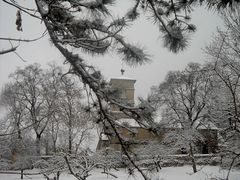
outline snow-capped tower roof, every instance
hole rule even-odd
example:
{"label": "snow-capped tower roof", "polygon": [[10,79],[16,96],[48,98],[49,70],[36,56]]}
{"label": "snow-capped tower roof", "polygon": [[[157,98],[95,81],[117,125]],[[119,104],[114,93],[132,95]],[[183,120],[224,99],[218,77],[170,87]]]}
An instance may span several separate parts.
{"label": "snow-capped tower roof", "polygon": [[134,81],[135,84],[136,80],[132,78],[128,77],[127,78],[124,74],[125,70],[123,69],[121,69],[121,76],[113,78],[111,78],[110,83],[113,79],[120,80],[127,80]]}

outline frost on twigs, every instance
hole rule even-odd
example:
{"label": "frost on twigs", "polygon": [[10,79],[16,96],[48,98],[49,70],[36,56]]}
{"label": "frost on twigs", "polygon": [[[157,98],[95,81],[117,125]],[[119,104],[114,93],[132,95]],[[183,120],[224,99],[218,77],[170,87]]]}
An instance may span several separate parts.
{"label": "frost on twigs", "polygon": [[58,155],[56,154],[46,159],[42,159],[38,161],[35,162],[34,167],[40,169],[40,173],[41,173],[46,177],[53,176],[58,178],[55,180],[58,180],[61,173],[62,172],[67,170],[67,166],[65,161],[61,154]]}
{"label": "frost on twigs", "polygon": [[150,61],[149,56],[149,55],[144,52],[144,49],[128,44],[125,45],[125,46],[118,49],[118,53],[122,55],[123,57],[122,59],[129,65],[131,66],[142,65]]}

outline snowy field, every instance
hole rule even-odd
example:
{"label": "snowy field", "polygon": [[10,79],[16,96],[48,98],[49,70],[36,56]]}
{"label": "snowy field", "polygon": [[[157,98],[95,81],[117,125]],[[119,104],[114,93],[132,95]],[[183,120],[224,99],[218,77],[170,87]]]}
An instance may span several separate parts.
{"label": "snowy field", "polygon": [[[200,171],[194,174],[192,172],[191,166],[185,166],[181,167],[167,167],[162,169],[159,173],[155,174],[154,173],[150,174],[149,174],[152,178],[154,180],[221,180],[226,179],[227,173],[227,171],[221,170],[220,171],[219,167],[213,166],[206,166],[202,167]],[[118,177],[117,179],[119,180],[139,180],[143,179],[137,172],[136,174],[132,176],[128,175],[127,171],[123,169],[119,170],[121,171],[113,171],[112,173]],[[111,180],[115,179],[116,180],[116,178],[115,178],[111,176],[107,176],[106,174],[102,174],[100,169],[96,169],[92,174],[87,180],[104,180],[108,179]],[[12,174],[0,174],[0,180],[18,180],[20,179],[20,175]],[[230,175],[230,176],[229,180],[240,180],[240,170],[233,170]],[[36,175],[34,176],[24,176],[24,180],[47,180],[41,175]],[[60,177],[60,180],[75,180],[75,178],[67,173],[63,173]],[[28,171],[29,173],[32,172],[36,172],[36,170],[34,171]]]}

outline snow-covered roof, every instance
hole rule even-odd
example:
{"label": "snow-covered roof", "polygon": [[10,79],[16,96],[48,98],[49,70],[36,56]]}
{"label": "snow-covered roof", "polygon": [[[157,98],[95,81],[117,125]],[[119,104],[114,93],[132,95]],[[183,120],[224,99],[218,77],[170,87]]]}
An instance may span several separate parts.
{"label": "snow-covered roof", "polygon": [[114,79],[119,80],[128,80],[137,81],[135,79],[128,77],[124,76],[121,76],[117,77],[111,78],[112,81]]}
{"label": "snow-covered roof", "polygon": [[[205,129],[218,130],[218,128],[214,123],[207,121],[195,121],[193,125],[193,127],[200,130],[201,129]],[[161,124],[165,126],[163,127],[170,128],[182,128],[182,124],[179,122],[165,122],[167,123],[163,123]]]}
{"label": "snow-covered roof", "polygon": [[120,118],[122,119],[118,119],[117,122],[122,125],[126,124],[125,123],[129,125],[129,127],[141,127],[139,125],[134,119],[130,118]]}

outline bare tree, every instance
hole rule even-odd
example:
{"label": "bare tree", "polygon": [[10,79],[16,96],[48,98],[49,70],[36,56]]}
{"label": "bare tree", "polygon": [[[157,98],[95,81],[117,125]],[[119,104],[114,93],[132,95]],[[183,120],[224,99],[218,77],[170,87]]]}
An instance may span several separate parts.
{"label": "bare tree", "polygon": [[212,42],[205,48],[205,52],[209,58],[212,62],[209,65],[212,69],[214,75],[219,88],[215,89],[216,93],[216,97],[213,102],[213,108],[211,112],[212,117],[217,121],[221,130],[220,132],[223,139],[223,145],[221,148],[222,155],[226,161],[222,163],[229,167],[229,172],[227,178],[228,180],[231,169],[236,163],[239,158],[240,154],[238,150],[239,146],[238,140],[240,135],[240,109],[239,94],[240,66],[239,62],[240,58],[240,48],[239,44],[240,30],[239,32],[240,24],[240,8],[238,5],[234,12],[226,11],[222,14],[227,30],[225,31],[219,30],[213,38]]}
{"label": "bare tree", "polygon": [[238,62],[240,58],[240,51],[239,44],[240,30],[239,32],[240,24],[239,20],[240,16],[240,9],[238,6],[234,12],[234,13],[227,11],[222,14],[225,24],[227,27],[227,31],[218,30],[211,43],[205,48],[205,52],[208,56],[213,62],[212,68],[216,75],[219,80],[224,85],[226,92],[231,100],[227,103],[231,106],[232,115],[231,120],[232,118],[232,127],[236,130],[238,129],[236,125],[240,123],[238,116],[239,116],[239,100],[238,93],[239,89],[240,67]]}
{"label": "bare tree", "polygon": [[63,127],[64,130],[66,126],[67,128],[67,132],[68,136],[64,138],[68,139],[68,151],[71,155],[72,154],[74,149],[73,150],[74,140],[79,138],[79,142],[75,143],[79,146],[85,138],[85,135],[89,129],[89,124],[91,124],[90,120],[84,113],[86,114],[81,101],[83,101],[83,92],[79,85],[78,81],[74,80],[74,78],[70,78],[66,76],[62,77],[61,85],[61,89],[58,99],[59,97],[58,107],[59,105],[59,116],[61,116]]}
{"label": "bare tree", "polygon": [[36,135],[36,151],[39,156],[40,154],[40,147],[41,137],[46,127],[48,122],[46,108],[45,109],[46,104],[45,99],[43,96],[42,92],[43,78],[42,70],[37,63],[33,65],[30,65],[23,69],[19,69],[14,73],[10,77],[15,81],[14,83],[18,86],[21,97],[21,103],[24,107],[28,113],[28,117],[25,118],[28,119],[30,124],[32,124],[33,129]]}
{"label": "bare tree", "polygon": [[43,97],[45,100],[45,111],[48,124],[47,124],[45,132],[44,131],[46,146],[46,154],[48,154],[50,143],[49,141],[51,141],[53,150],[56,154],[57,147],[56,145],[58,137],[60,125],[61,118],[59,117],[61,116],[60,109],[58,103],[60,102],[59,98],[61,93],[61,79],[63,72],[62,68],[58,66],[54,63],[50,63],[48,69],[44,70],[44,83],[41,85],[43,86],[42,93]]}
{"label": "bare tree", "polygon": [[[210,97],[212,88],[211,83],[211,74],[207,70],[203,68],[198,64],[194,63],[190,63],[182,72],[178,71],[170,72],[167,76],[166,80],[157,87],[153,88],[153,93],[150,97],[150,101],[154,104],[161,108],[163,115],[163,119],[161,123],[166,123],[167,128],[172,128],[179,129],[181,132],[172,132],[171,129],[169,134],[166,138],[173,143],[180,140],[177,144],[180,150],[179,143],[185,144],[186,147],[188,147],[189,157],[190,155],[193,165],[193,171],[197,172],[194,156],[193,144],[196,144],[197,141],[201,139],[201,135],[197,130],[199,126],[206,126],[206,109],[208,102],[208,98]],[[178,136],[176,137],[175,133],[178,133]]]}
{"label": "bare tree", "polygon": [[22,135],[21,128],[23,121],[23,119],[26,114],[26,110],[23,104],[22,103],[23,98],[20,93],[19,89],[19,85],[10,83],[5,85],[4,89],[1,93],[1,106],[4,106],[2,107],[7,108],[7,118],[11,121],[10,123],[12,127],[12,132],[17,132],[17,135],[18,139],[22,139]]}

